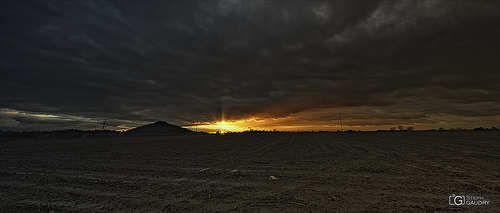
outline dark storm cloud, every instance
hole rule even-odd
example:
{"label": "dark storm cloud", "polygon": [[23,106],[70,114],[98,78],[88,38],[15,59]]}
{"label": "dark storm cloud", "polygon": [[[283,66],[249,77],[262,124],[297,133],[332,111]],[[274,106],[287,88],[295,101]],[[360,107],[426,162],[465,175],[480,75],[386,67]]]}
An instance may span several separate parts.
{"label": "dark storm cloud", "polygon": [[[443,113],[467,116],[499,116],[500,79],[498,55],[500,27],[498,2],[404,1],[303,1],[229,1],[109,2],[105,1],[53,2],[1,2],[1,84],[0,107],[8,110],[69,116],[76,122],[89,118],[98,120],[105,118],[138,123],[157,120],[166,120],[180,125],[220,119],[224,112],[227,118],[236,119],[251,117],[286,117],[294,113],[334,108],[349,110],[360,119],[357,125],[375,118],[380,123],[409,119],[431,122],[427,117]],[[367,107],[378,112],[376,117],[365,115]],[[4,126],[15,125],[9,116],[3,119]],[[322,115],[318,119],[335,119],[330,116]],[[30,124],[30,120],[13,120]]]}

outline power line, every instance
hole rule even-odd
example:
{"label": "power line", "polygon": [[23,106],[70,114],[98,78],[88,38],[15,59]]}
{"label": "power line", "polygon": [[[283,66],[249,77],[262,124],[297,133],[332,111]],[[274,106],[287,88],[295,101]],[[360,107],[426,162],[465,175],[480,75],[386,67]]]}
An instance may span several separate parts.
{"label": "power line", "polygon": [[340,112],[338,113],[341,126],[342,132],[344,131],[342,122],[341,113]]}
{"label": "power line", "polygon": [[102,131],[103,130],[104,131],[105,130],[106,118],[103,123]]}

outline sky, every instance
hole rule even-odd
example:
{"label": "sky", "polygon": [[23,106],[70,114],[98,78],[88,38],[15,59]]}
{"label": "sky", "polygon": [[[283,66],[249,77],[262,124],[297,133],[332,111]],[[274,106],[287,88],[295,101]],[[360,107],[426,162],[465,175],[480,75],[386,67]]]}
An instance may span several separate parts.
{"label": "sky", "polygon": [[106,118],[106,129],[124,130],[161,120],[177,125],[201,131],[281,130],[292,131],[318,130],[335,131],[341,129],[339,118],[341,112],[343,129],[362,130],[387,129],[398,126],[412,126],[418,130],[437,128],[466,128],[500,126],[500,3],[495,1],[264,1],[203,1],[1,1],[0,7],[0,130],[101,129]]}

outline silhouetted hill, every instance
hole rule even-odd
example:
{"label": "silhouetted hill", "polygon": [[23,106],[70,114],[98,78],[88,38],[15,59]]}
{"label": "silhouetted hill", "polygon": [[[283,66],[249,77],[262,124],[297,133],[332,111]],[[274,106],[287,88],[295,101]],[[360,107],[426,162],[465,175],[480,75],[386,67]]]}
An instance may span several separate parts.
{"label": "silhouetted hill", "polygon": [[177,135],[192,134],[197,133],[188,129],[184,128],[171,124],[168,123],[164,121],[157,121],[157,122],[150,124],[149,124],[132,129],[126,132],[127,134],[136,135]]}

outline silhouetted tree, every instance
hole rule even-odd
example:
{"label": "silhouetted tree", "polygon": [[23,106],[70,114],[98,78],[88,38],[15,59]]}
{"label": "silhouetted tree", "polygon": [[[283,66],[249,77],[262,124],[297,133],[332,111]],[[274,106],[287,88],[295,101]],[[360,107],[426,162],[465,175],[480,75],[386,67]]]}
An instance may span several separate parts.
{"label": "silhouetted tree", "polygon": [[402,126],[398,126],[398,129],[401,131],[405,130],[404,129],[404,127]]}
{"label": "silhouetted tree", "polygon": [[410,126],[411,127],[407,127],[407,131],[413,131],[414,129],[414,127]]}

